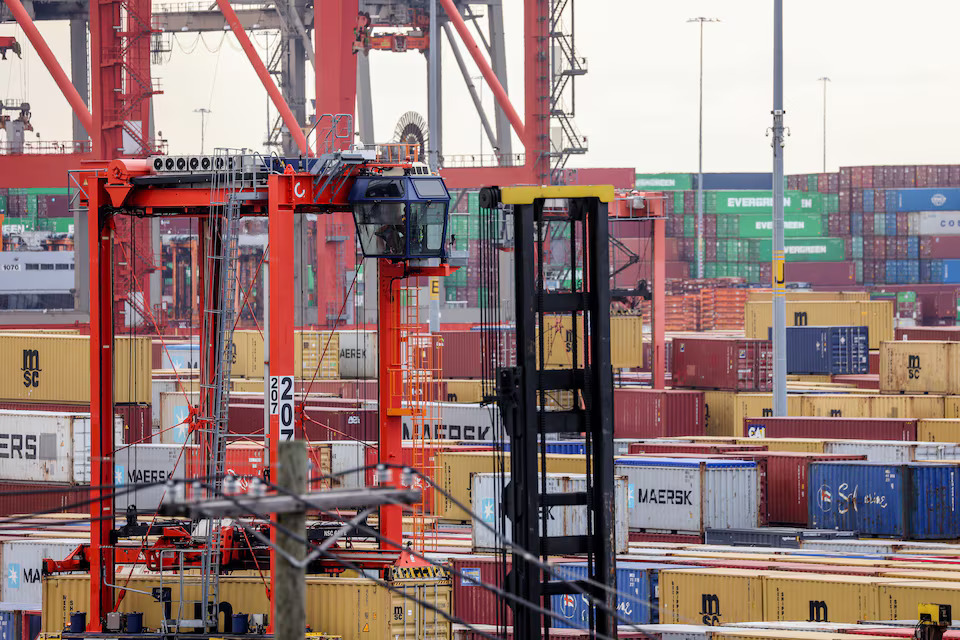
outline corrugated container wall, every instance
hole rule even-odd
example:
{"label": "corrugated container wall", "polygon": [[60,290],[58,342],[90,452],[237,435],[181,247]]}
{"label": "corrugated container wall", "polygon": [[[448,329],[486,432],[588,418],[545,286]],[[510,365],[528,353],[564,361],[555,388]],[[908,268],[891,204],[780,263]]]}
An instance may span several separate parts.
{"label": "corrugated container wall", "polygon": [[755,462],[711,459],[629,458],[624,456],[615,462],[615,474],[627,476],[629,488],[630,529],[639,531],[693,534],[699,535],[707,528],[749,528],[757,526],[759,521],[759,490],[757,466]]}
{"label": "corrugated container wall", "polygon": [[882,342],[880,350],[880,393],[915,393],[956,394],[960,393],[960,343],[933,341],[910,340]]}
{"label": "corrugated container wall", "polygon": [[377,335],[375,331],[346,331],[338,331],[339,353],[339,374],[341,378],[373,379],[378,377],[378,346]]}
{"label": "corrugated container wall", "polygon": [[56,539],[6,540],[2,542],[2,555],[4,579],[0,585],[0,601],[35,604],[38,609],[43,600],[42,585],[42,564],[44,559],[63,560],[81,544],[87,544],[89,539]]}
{"label": "corrugated container wall", "polygon": [[[787,324],[795,326],[868,326],[870,349],[879,349],[880,342],[893,339],[893,306],[891,301],[878,301],[810,302],[787,302]],[[772,324],[770,303],[748,301],[745,306],[745,334],[747,338],[758,339],[765,339]]]}
{"label": "corrugated container wall", "polygon": [[747,418],[745,424],[749,437],[764,438],[800,438],[823,439],[835,438],[858,439],[876,439],[906,441],[916,441],[916,420],[910,419],[856,418],[830,417],[768,417],[764,418]]}
{"label": "corrugated container wall", "polygon": [[869,373],[869,345],[868,328],[859,326],[837,327],[792,326],[787,328],[787,374],[814,375],[861,374]]}
{"label": "corrugated container wall", "polygon": [[664,390],[620,388],[614,390],[614,433],[616,438],[641,438],[679,436],[696,436],[705,435],[704,424],[704,395],[702,391],[680,390]]}
{"label": "corrugated container wall", "polygon": [[[504,541],[496,532],[503,517],[506,523],[503,536],[508,543],[512,540],[512,522],[503,512],[501,499],[505,479],[501,474],[479,473],[473,475],[471,489],[472,511],[480,517],[480,522],[474,521],[472,527],[474,552],[498,551],[504,548]],[[572,536],[585,535],[589,532],[586,508],[582,506],[559,506],[550,508],[550,515],[547,525],[547,536]],[[627,553],[629,540],[628,529],[628,487],[625,477],[616,477],[614,490],[615,530],[615,548],[617,553]],[[548,473],[546,483],[547,493],[564,493],[587,492],[586,475]]]}
{"label": "corrugated container wall", "polygon": [[699,624],[714,626],[737,622],[763,620],[763,578],[758,572],[733,569],[691,569],[687,570],[665,570],[660,572],[659,584],[660,622],[664,624]]}
{"label": "corrugated container wall", "polygon": [[793,574],[785,572],[771,572],[764,576],[764,620],[805,620],[819,622],[855,622],[877,619],[877,586],[872,577],[802,574]]}
{"label": "corrugated container wall", "polygon": [[929,461],[934,460],[955,461],[960,460],[960,444],[950,443],[903,442],[872,440],[827,440],[824,444],[825,453],[848,455],[858,454],[865,456],[867,461],[872,462],[890,464],[902,464],[919,461]]}
{"label": "corrugated container wall", "polygon": [[[89,336],[46,334],[16,334],[0,333],[0,360],[8,363],[8,367],[0,376],[0,400],[31,402],[65,402],[90,404],[90,351]],[[114,364],[114,400],[118,403],[151,403],[151,338],[117,337],[115,341]]]}
{"label": "corrugated container wall", "polygon": [[[114,463],[116,492],[115,507],[118,513],[124,512],[129,505],[134,505],[139,513],[155,513],[167,489],[164,483],[169,479],[183,480],[186,476],[187,456],[182,445],[148,444],[135,444],[116,451]],[[135,488],[135,485],[153,483],[153,486]]]}
{"label": "corrugated container wall", "polygon": [[955,443],[960,442],[960,419],[952,418],[945,418],[941,419],[924,419],[918,421],[917,434],[917,440],[926,442]]}
{"label": "corrugated container wall", "polygon": [[749,340],[738,338],[699,338],[677,337],[673,340],[673,379],[675,386],[734,391],[769,391],[772,387],[772,354],[770,342],[765,339]]}

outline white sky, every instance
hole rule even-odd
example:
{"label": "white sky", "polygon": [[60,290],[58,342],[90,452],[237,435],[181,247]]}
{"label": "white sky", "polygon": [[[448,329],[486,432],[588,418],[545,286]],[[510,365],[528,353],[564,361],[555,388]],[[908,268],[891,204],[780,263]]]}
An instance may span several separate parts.
{"label": "white sky", "polygon": [[[577,127],[589,138],[590,153],[572,160],[570,166],[634,166],[639,171],[695,171],[697,158],[697,113],[698,27],[685,19],[702,15],[723,20],[705,27],[704,171],[769,171],[770,147],[764,133],[769,124],[772,86],[772,2],[756,0],[693,0],[676,2],[582,1],[577,6],[577,50],[587,58],[589,71],[577,84]],[[954,150],[960,145],[960,2],[923,0],[908,5],[890,0],[786,0],[785,83],[786,123],[792,131],[785,154],[787,173],[819,171],[822,163],[822,85],[816,79],[826,74],[833,80],[828,89],[828,169],[857,164],[951,163],[960,161]],[[193,109],[212,108],[206,132],[206,151],[216,146],[261,148],[266,131],[266,95],[232,36],[178,34],[170,60],[153,68],[166,93],[155,98],[156,127],[170,140],[172,153],[199,153],[200,117]],[[71,138],[69,108],[35,54],[15,25],[2,25],[0,35],[17,35],[27,50],[24,62],[11,55],[0,63],[0,98],[24,98],[32,102],[34,126],[46,141]],[[379,140],[390,138],[395,121],[408,109],[426,114],[426,60],[421,54],[372,52],[375,128]],[[444,55],[445,154],[478,152],[481,127],[449,50]],[[522,2],[515,0],[505,7],[510,88],[514,103],[522,115]],[[69,41],[66,23],[43,23],[41,29],[63,66],[69,71]],[[255,38],[262,49],[268,34],[260,31]],[[485,103],[492,105],[491,92],[484,87]]]}

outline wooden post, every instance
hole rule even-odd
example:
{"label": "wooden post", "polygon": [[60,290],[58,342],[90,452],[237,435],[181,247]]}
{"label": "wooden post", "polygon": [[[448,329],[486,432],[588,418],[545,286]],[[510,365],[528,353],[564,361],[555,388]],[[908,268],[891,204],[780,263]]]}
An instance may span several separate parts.
{"label": "wooden post", "polygon": [[[276,553],[274,567],[274,617],[273,624],[276,640],[303,640],[306,626],[306,594],[305,571],[303,567],[292,566],[283,554]],[[305,442],[301,439],[278,442],[278,458],[274,466],[277,475],[276,482],[279,487],[299,495],[307,491],[307,462]],[[279,526],[302,539],[306,539],[306,511],[299,510],[294,512],[278,513],[276,517]],[[295,540],[279,530],[276,536],[276,547],[297,560],[302,560],[306,554],[306,548],[302,541]]]}

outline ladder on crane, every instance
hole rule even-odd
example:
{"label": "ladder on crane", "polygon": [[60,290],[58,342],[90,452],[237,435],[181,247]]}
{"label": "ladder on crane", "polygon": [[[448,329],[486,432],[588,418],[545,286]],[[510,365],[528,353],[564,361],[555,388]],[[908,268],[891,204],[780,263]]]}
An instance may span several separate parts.
{"label": "ladder on crane", "polygon": [[[238,252],[240,225],[240,202],[238,195],[241,190],[252,185],[255,178],[244,177],[241,154],[227,149],[216,149],[211,188],[211,207],[207,220],[205,238],[207,260],[205,266],[203,330],[207,337],[208,352],[200,355],[203,363],[200,391],[202,395],[197,435],[203,469],[202,474],[207,477],[206,499],[219,498],[222,491],[226,452],[226,434],[229,411],[229,395],[234,348],[233,331],[235,326]],[[201,565],[202,600],[198,602],[204,627],[216,633],[218,624],[220,563],[222,554],[221,523],[220,519],[210,519],[199,533],[206,538]]]}

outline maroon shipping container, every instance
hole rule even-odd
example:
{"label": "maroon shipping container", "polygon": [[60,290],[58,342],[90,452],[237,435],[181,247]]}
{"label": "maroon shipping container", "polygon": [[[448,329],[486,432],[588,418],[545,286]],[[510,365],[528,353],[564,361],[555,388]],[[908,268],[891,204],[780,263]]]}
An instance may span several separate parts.
{"label": "maroon shipping container", "polygon": [[115,414],[122,419],[123,427],[123,442],[126,444],[147,443],[151,442],[153,428],[152,423],[152,404],[116,404],[114,408]]}
{"label": "maroon shipping container", "polygon": [[[0,517],[22,514],[57,513],[64,512],[89,513],[89,506],[86,502],[89,498],[89,491],[87,487],[67,484],[0,482]],[[79,503],[85,503],[81,506],[73,506]]]}
{"label": "maroon shipping container", "polygon": [[921,236],[919,242],[920,259],[951,259],[960,258],[960,236]]}
{"label": "maroon shipping container", "polygon": [[675,385],[681,387],[742,391],[769,391],[772,387],[772,347],[770,341],[739,338],[678,338],[674,338],[672,372]]}
{"label": "maroon shipping container", "polygon": [[917,326],[915,327],[899,327],[895,329],[895,340],[926,340],[956,342],[960,342],[960,327],[929,327]]}
{"label": "maroon shipping container", "polygon": [[853,178],[855,168],[849,167],[841,167],[839,171],[839,184],[840,188],[846,188],[851,186]]}
{"label": "maroon shipping container", "polygon": [[781,438],[850,439],[906,441],[915,441],[917,433],[917,419],[880,418],[808,417],[744,417],[745,433],[752,437]]}
{"label": "maroon shipping container", "polygon": [[879,350],[873,350],[869,352],[868,363],[868,369],[870,374],[879,374],[880,360],[880,354]]}
{"label": "maroon shipping container", "polygon": [[704,397],[702,392],[686,390],[665,390],[618,388],[614,390],[614,435],[618,438],[649,438],[673,436],[706,436],[704,424]]}
{"label": "maroon shipping container", "polygon": [[665,263],[665,277],[669,279],[685,279],[689,277],[690,264],[688,262],[672,261]]}
{"label": "maroon shipping container", "polygon": [[841,375],[836,375],[832,376],[832,382],[839,384],[848,384],[860,389],[866,389],[879,390],[879,374],[845,374]]}
{"label": "maroon shipping container", "polygon": [[784,267],[785,271],[785,276],[788,282],[804,282],[816,285],[840,286],[856,283],[856,264],[852,261],[847,262],[787,262]]}
{"label": "maroon shipping container", "polygon": [[672,455],[677,454],[729,454],[733,455],[739,452],[761,452],[766,450],[766,446],[760,445],[740,445],[696,443],[670,443],[637,442],[628,444],[628,454]]}
{"label": "maroon shipping container", "polygon": [[559,184],[574,185],[604,185],[609,184],[618,189],[634,189],[636,184],[636,173],[634,168],[580,168],[578,169],[567,169],[560,172],[562,182]]}
{"label": "maroon shipping container", "polygon": [[839,212],[844,213],[849,213],[853,211],[851,191],[849,189],[845,190],[841,190],[839,194]]}
{"label": "maroon shipping container", "polygon": [[[503,624],[512,625],[512,611],[506,606],[506,620],[498,619],[501,609],[499,600],[495,594],[475,583],[464,585],[463,580],[457,572],[474,575],[484,584],[502,588],[504,573],[510,569],[511,559],[506,557],[507,567],[494,555],[457,557],[452,559],[453,607],[453,615],[469,624]],[[555,631],[551,630],[551,636]]]}
{"label": "maroon shipping container", "polygon": [[733,457],[757,461],[766,460],[766,511],[767,519],[770,524],[807,526],[809,519],[807,493],[809,463],[817,461],[850,460],[863,460],[866,456],[851,456],[771,451],[764,452],[740,452],[727,454]]}
{"label": "maroon shipping container", "polygon": [[[369,441],[378,439],[378,427],[377,410],[373,408],[359,409],[326,407],[309,405],[304,408],[304,429],[309,440],[358,440]],[[229,434],[244,435],[262,435],[264,410],[262,402],[258,403],[247,401],[243,404],[231,403],[229,411]]]}

